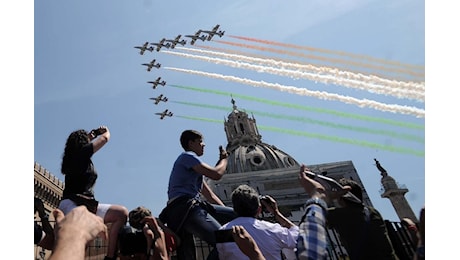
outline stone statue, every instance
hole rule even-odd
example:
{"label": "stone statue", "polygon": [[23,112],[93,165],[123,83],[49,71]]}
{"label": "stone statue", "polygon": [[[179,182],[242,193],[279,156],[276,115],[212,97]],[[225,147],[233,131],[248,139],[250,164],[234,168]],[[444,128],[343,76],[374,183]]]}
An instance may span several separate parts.
{"label": "stone statue", "polygon": [[376,158],[374,158],[374,160],[376,163],[376,167],[378,168],[381,173],[382,177],[388,176],[387,175],[387,171],[384,169]]}

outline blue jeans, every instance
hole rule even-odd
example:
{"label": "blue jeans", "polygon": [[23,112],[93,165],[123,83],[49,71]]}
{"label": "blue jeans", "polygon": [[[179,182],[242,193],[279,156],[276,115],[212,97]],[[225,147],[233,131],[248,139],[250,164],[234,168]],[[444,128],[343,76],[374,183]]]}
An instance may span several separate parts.
{"label": "blue jeans", "polygon": [[[214,231],[219,229],[222,225],[236,218],[233,208],[201,202],[192,205],[191,208],[189,206],[185,207],[177,206],[169,209],[168,226],[174,227],[173,229],[181,239],[181,243],[177,250],[177,256],[178,260],[195,260],[196,258],[195,246],[193,236],[195,236],[208,243],[210,246],[215,247],[215,236]],[[214,260],[218,259],[218,254],[215,248],[209,253],[208,260],[214,259]],[[187,215],[180,227],[179,225],[184,215]],[[174,229],[179,226],[179,231]]]}

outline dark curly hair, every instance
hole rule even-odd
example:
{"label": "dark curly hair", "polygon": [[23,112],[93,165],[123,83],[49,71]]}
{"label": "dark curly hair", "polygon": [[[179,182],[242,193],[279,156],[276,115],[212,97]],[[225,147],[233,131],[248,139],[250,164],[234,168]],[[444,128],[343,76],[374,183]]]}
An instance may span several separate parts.
{"label": "dark curly hair", "polygon": [[67,139],[64,152],[62,159],[61,169],[61,173],[65,175],[72,172],[75,167],[75,157],[83,146],[89,143],[90,141],[87,130],[81,129],[72,132]]}

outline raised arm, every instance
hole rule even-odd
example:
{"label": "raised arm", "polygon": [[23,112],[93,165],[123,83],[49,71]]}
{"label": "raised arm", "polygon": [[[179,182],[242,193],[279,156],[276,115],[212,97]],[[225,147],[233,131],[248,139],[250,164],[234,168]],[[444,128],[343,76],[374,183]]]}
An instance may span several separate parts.
{"label": "raised arm", "polygon": [[90,133],[90,138],[93,144],[93,153],[95,153],[99,150],[109,141],[110,137],[110,132],[107,126],[101,126],[96,129],[92,130]]}
{"label": "raised arm", "polygon": [[219,160],[216,165],[215,167],[210,166],[204,162],[200,164],[194,166],[193,169],[194,171],[203,175],[213,180],[220,180],[225,173],[226,171],[228,160],[227,162],[228,153],[221,147],[223,146],[219,146]]}
{"label": "raised arm", "polygon": [[147,240],[147,250],[149,256],[149,260],[152,259],[156,259],[167,260],[168,256],[165,239],[165,235],[162,229],[158,224],[156,220],[153,216],[147,216],[140,222],[145,224],[143,231],[145,235]]}
{"label": "raised arm", "polygon": [[325,259],[327,254],[326,227],[326,215],[327,205],[325,201],[329,199],[333,199],[341,196],[350,190],[350,186],[346,186],[341,189],[334,192],[327,191],[320,183],[308,177],[305,172],[310,170],[304,165],[301,165],[298,178],[301,185],[310,197],[306,202],[304,216],[302,217],[299,229],[299,235],[297,243],[297,249],[296,253],[299,260],[321,259]]}
{"label": "raised arm", "polygon": [[296,225],[292,222],[282,214],[279,210],[276,200],[272,197],[268,195],[266,195],[260,201],[263,206],[271,213],[273,214],[277,222],[282,226],[288,228],[295,226]]}

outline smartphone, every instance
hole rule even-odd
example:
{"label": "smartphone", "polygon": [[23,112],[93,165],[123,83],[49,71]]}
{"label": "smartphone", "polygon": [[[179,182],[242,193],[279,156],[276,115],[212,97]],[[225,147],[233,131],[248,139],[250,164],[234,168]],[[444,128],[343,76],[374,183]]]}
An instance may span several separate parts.
{"label": "smartphone", "polygon": [[216,243],[234,242],[234,239],[232,235],[232,230],[230,229],[225,229],[221,230],[216,230],[215,233],[216,239]]}

